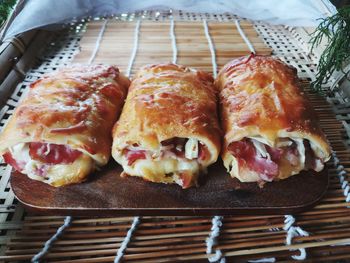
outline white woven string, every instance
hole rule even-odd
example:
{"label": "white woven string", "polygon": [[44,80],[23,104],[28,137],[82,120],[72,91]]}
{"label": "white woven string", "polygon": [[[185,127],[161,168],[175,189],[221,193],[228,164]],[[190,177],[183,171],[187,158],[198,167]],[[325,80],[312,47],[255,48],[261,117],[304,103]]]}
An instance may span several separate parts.
{"label": "white woven string", "polygon": [[216,78],[217,74],[217,70],[216,55],[215,48],[210,35],[208,25],[206,20],[203,20],[203,24],[206,38],[207,38],[208,43],[211,55],[212,66],[213,70],[213,77]]}
{"label": "white woven string", "polygon": [[45,242],[44,246],[41,251],[36,254],[31,260],[31,262],[35,263],[39,263],[41,259],[50,249],[52,245],[59,237],[64,232],[66,228],[70,226],[72,219],[71,215],[64,218],[64,224],[58,228],[56,232],[50,239]]}
{"label": "white woven string", "polygon": [[[298,226],[294,226],[295,220],[295,218],[291,215],[285,215],[285,219],[284,222],[285,224],[283,228],[286,232],[287,230],[286,241],[286,245],[291,245],[292,243],[292,239],[297,236],[309,236],[309,233],[304,230]],[[305,260],[306,258],[306,252],[305,248],[299,248],[298,250],[300,251],[300,255],[293,255],[292,258],[296,260]]]}
{"label": "white woven string", "polygon": [[130,77],[131,72],[136,55],[138,49],[139,39],[140,28],[141,20],[139,19],[136,23],[135,29],[134,32],[134,38],[133,49],[130,58],[128,66],[126,73],[126,76],[129,77]]}
{"label": "white woven string", "polygon": [[172,63],[176,64],[177,60],[177,54],[178,52],[176,43],[175,28],[175,24],[173,16],[170,21],[170,35],[172,47],[173,53],[172,59]]}
{"label": "white woven string", "polygon": [[235,23],[236,27],[241,36],[247,45],[250,51],[255,54],[256,53],[254,48],[252,44],[245,34],[240,25],[239,19],[238,21],[236,18]]}
{"label": "white woven string", "polygon": [[104,20],[104,21],[102,25],[98,36],[96,40],[95,47],[91,55],[91,56],[88,61],[88,64],[92,64],[96,56],[100,46],[101,41],[105,31],[108,21],[109,20]]}
{"label": "white woven string", "polygon": [[[212,254],[213,250],[213,246],[217,244],[217,239],[220,233],[220,228],[222,225],[222,221],[223,217],[221,216],[214,216],[212,220],[212,223],[211,232],[206,240],[206,254],[208,255]],[[216,248],[215,255],[208,257],[209,262],[216,262],[220,260],[220,263],[224,263],[226,261],[222,254],[221,250]]]}
{"label": "white woven string", "polygon": [[117,254],[114,260],[114,263],[119,263],[122,258],[127,247],[130,241],[133,234],[140,222],[140,217],[136,216],[138,217],[134,217],[133,222],[124,239],[120,247],[117,252]]}
{"label": "white woven string", "polygon": [[273,256],[272,258],[265,258],[254,260],[248,260],[249,263],[271,263],[276,262],[276,260]]}
{"label": "white woven string", "polygon": [[344,166],[340,164],[340,161],[337,156],[335,151],[332,151],[332,154],[334,162],[334,166],[336,169],[336,170],[342,190],[343,190],[343,195],[345,196],[346,202],[350,202],[350,188],[349,183],[346,179],[345,177],[347,174],[347,173],[344,168]]}
{"label": "white woven string", "polygon": [[[346,202],[350,202],[350,189],[349,183],[345,178],[345,177],[347,174],[343,165],[340,164],[340,161],[337,156],[335,151],[332,151],[332,155],[334,162],[334,166],[336,169],[337,174],[339,179],[340,184],[343,191],[343,194],[345,197]],[[339,246],[346,245],[350,245],[350,243],[342,243],[333,245],[331,246]]]}
{"label": "white woven string", "polygon": [[[209,236],[206,240],[206,254],[208,255],[212,254],[213,250],[213,246],[217,244],[217,239],[220,233],[220,228],[222,225],[222,221],[223,217],[221,216],[214,216],[212,219],[212,223],[211,232]],[[206,20],[203,20],[203,24],[206,38],[207,38],[208,43],[211,55],[212,66],[213,70],[213,77],[216,78],[217,74],[216,54],[214,45],[210,36],[208,25]],[[220,263],[225,263],[226,261],[225,256],[224,258],[220,249],[216,249],[215,254],[215,255],[208,257],[208,261],[211,262],[216,262],[220,260]]]}

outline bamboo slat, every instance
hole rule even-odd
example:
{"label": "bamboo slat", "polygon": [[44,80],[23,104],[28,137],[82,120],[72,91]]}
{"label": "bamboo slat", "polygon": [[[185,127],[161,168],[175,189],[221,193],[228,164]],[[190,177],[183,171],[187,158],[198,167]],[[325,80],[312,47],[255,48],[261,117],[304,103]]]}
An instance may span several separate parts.
{"label": "bamboo slat", "polygon": [[[193,22],[175,21],[175,29],[176,43],[178,51],[178,59],[177,63],[198,68],[207,71],[211,71],[212,67],[210,53],[202,22]],[[139,45],[133,69],[136,69],[145,64],[160,63],[166,63],[171,61],[173,52],[171,44],[170,31],[170,22],[150,22],[146,21],[141,23],[139,38]],[[104,63],[117,64],[120,69],[125,72],[128,65],[129,59],[133,45],[135,22],[108,21],[98,52],[95,58],[95,63],[103,62]],[[222,66],[234,57],[250,54],[250,52],[247,45],[238,32],[234,23],[230,22],[223,23],[213,22],[208,23],[209,31],[215,45],[218,67]],[[74,58],[74,62],[81,63],[87,62],[96,44],[96,40],[101,28],[103,21],[89,23],[80,43],[81,47],[80,53]],[[244,22],[240,25],[252,43],[258,54],[262,54],[266,55],[271,54],[271,50],[258,35],[252,24],[247,22]]]}

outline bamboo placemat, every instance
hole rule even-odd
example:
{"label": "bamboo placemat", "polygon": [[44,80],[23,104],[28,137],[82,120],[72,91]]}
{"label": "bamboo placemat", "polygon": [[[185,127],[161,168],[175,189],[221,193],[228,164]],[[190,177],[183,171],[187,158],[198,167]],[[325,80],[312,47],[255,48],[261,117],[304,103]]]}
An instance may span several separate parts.
{"label": "bamboo placemat", "polygon": [[[212,71],[212,64],[210,51],[202,22],[196,22],[174,21],[174,33],[176,40],[176,47],[178,52],[177,59],[177,63],[187,66],[190,66],[207,71]],[[171,25],[170,21],[142,21],[140,25],[138,47],[132,73],[145,64],[151,64],[166,63],[172,61],[173,52],[170,35]],[[104,32],[95,58],[93,63],[103,63],[116,64],[123,72],[127,71],[129,60],[133,47],[136,22],[109,20]],[[217,22],[213,21],[208,23],[209,32],[212,40],[215,44],[216,54],[216,61],[219,68],[224,65],[233,58],[249,54],[250,50],[235,26],[234,22]],[[89,23],[80,43],[81,50],[74,59],[74,62],[81,63],[86,63],[89,59],[95,48],[97,39],[103,25],[103,21],[94,21]],[[251,23],[243,20],[240,24],[242,29],[256,50],[257,54],[266,55],[270,55],[272,51],[261,39]]]}
{"label": "bamboo placemat", "polygon": [[[142,217],[139,224],[131,236],[130,242],[126,245],[125,238],[130,230],[134,218],[74,218],[59,238],[51,246],[44,259],[49,262],[113,262],[120,248],[126,246],[122,260],[130,262],[169,262],[178,261],[205,262],[217,252],[221,252],[228,262],[272,262],[276,261],[287,262],[305,258],[311,262],[346,260],[350,258],[350,239],[350,222],[348,174],[350,170],[349,134],[350,104],[340,91],[334,90],[327,93],[327,100],[311,93],[309,96],[320,118],[321,125],[331,143],[336,157],[329,164],[330,186],[324,200],[312,210],[293,216],[245,216],[225,217],[221,219],[222,226],[217,225],[219,231],[212,253],[207,254],[207,239],[216,235],[211,230],[212,226],[219,223],[221,218],[201,217]],[[0,259],[6,261],[28,261],[42,249],[46,241],[51,239],[66,218],[62,217],[33,215],[24,213],[23,209],[14,199],[7,182],[11,169],[3,163],[0,168],[0,197],[3,204],[0,208],[1,235],[0,240],[2,255]],[[79,50],[79,40],[83,36],[83,48],[76,61],[86,62],[89,53],[84,47],[84,33],[86,29],[83,25],[78,25],[71,31],[58,36],[42,58],[40,66],[28,73],[25,81],[19,85],[0,113],[1,127],[5,124],[30,82],[63,64],[68,63]],[[296,67],[307,91],[308,82],[314,78],[316,65],[314,58],[304,47],[306,45],[296,31],[280,26],[272,26],[254,21],[253,26],[263,40],[273,51],[273,55]],[[171,58],[171,42],[165,38],[169,35],[168,13],[151,12],[138,14],[136,18],[147,20],[163,20],[164,28],[162,34],[167,50],[160,57],[168,62]],[[180,12],[175,15],[175,29],[180,20],[194,20],[199,21],[204,18],[210,21],[233,22],[236,17],[229,15],[213,15],[184,13]],[[142,25],[146,21],[142,21],[139,50],[136,55],[133,69],[137,68],[147,58],[142,51]],[[132,49],[129,45],[127,51],[119,53],[121,59],[112,63],[119,64],[124,72]],[[220,55],[220,48],[215,39],[215,33],[210,29],[217,56],[219,68],[230,55]],[[202,69],[211,70],[209,49],[204,51],[204,44],[198,52],[206,52]],[[118,20],[135,27],[135,23],[125,21],[136,19],[134,14],[118,16]],[[186,64],[186,56],[182,56],[180,43],[178,62]],[[102,62],[99,56],[104,55],[108,57],[112,55],[97,52],[95,62]],[[126,38],[117,45],[134,40]],[[158,57],[148,57],[155,62],[159,62]],[[176,30],[177,42],[181,38]],[[102,40],[100,48],[107,43]],[[96,39],[97,31],[91,37]],[[188,47],[184,44],[183,52]],[[93,25],[101,25],[99,21]]]}

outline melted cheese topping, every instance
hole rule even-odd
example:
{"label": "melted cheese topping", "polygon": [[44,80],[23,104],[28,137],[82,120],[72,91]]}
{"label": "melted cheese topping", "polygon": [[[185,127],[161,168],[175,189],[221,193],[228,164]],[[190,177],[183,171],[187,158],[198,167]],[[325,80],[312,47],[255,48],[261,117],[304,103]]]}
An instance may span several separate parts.
{"label": "melted cheese topping", "polygon": [[324,167],[324,163],[319,159],[316,159],[315,161],[315,165],[314,169],[317,173],[318,172],[322,171]]}
{"label": "melted cheese topping", "polygon": [[[200,172],[206,172],[206,168],[201,165],[198,159],[199,153],[199,142],[197,139],[189,138],[183,148],[180,144],[175,146],[178,151],[183,150],[185,156],[181,157],[172,151],[174,145],[161,145],[158,150],[151,152],[146,150],[144,159],[141,158],[136,160],[130,165],[127,157],[120,152],[116,160],[116,161],[122,165],[125,173],[129,175],[142,177],[153,182],[172,183],[176,183],[184,187],[184,181],[180,174],[184,173],[191,178],[191,181],[195,181]],[[139,146],[128,146],[127,148],[134,151],[145,151],[145,149]]]}
{"label": "melted cheese topping", "polygon": [[251,140],[253,144],[256,149],[257,153],[261,156],[268,159],[271,159],[270,154],[266,151],[265,144],[262,143],[253,139]]}
{"label": "melted cheese topping", "polygon": [[[206,168],[203,164],[205,157],[200,158],[200,142],[198,139],[190,138],[178,138],[174,138],[176,140],[170,139],[165,142],[158,145],[158,148],[151,150],[139,145],[124,145],[124,149],[117,151],[114,157],[117,162],[122,165],[124,172],[128,175],[142,177],[147,180],[154,182],[169,183],[176,183],[186,188],[196,183],[196,179],[201,172],[206,172]],[[129,153],[133,151],[135,153]]]}
{"label": "melted cheese topping", "polygon": [[183,171],[190,172],[194,176],[198,175],[201,168],[199,164],[196,160],[189,160],[170,158],[163,158],[159,160],[149,159],[151,158],[136,160],[132,165],[128,165],[128,160],[122,155],[118,161],[123,166],[124,172],[130,175],[142,177],[153,182],[157,182],[170,183],[174,182],[182,186],[182,182],[179,178],[179,174]]}
{"label": "melted cheese topping", "polygon": [[[87,155],[83,154],[73,162],[69,164],[60,164],[52,165],[41,162],[37,160],[33,160],[30,156],[29,151],[29,145],[26,143],[21,143],[9,148],[13,158],[18,162],[22,162],[26,164],[23,170],[19,172],[26,174],[29,178],[45,182],[54,186],[59,186],[63,184],[67,184],[76,182],[80,181],[90,173],[94,168],[94,163],[92,159]],[[40,175],[40,170],[43,175]]]}
{"label": "melted cheese topping", "polygon": [[276,143],[277,148],[283,147],[287,147],[292,145],[293,143],[293,141],[287,138],[280,138],[277,143],[277,145]]}
{"label": "melted cheese topping", "polygon": [[305,162],[306,158],[305,154],[306,154],[304,143],[304,140],[299,138],[295,138],[293,139],[297,144],[297,148],[299,155],[299,162],[301,166],[301,169],[304,169],[305,167]]}

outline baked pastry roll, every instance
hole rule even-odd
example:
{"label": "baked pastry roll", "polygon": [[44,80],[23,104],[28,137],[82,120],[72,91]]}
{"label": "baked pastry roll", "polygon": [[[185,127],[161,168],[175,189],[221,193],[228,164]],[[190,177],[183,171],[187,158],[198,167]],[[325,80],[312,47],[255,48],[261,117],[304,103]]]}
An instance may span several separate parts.
{"label": "baked pastry roll", "polygon": [[220,131],[217,116],[217,94],[211,75],[186,67],[173,64],[160,64],[158,65],[148,65],[140,69],[137,73],[131,84],[124,108],[120,118],[113,128],[113,137],[112,156],[124,168],[124,175],[139,176],[149,181],[161,183],[176,183],[184,189],[196,184],[199,173],[205,172],[207,167],[216,161],[220,150]]}
{"label": "baked pastry roll", "polygon": [[271,181],[288,177],[297,174],[301,171],[311,169],[318,171],[322,170],[325,162],[329,160],[331,151],[326,139],[319,125],[316,115],[304,93],[300,90],[296,70],[280,61],[271,57],[252,55],[248,57],[242,57],[229,62],[219,73],[215,83],[219,90],[219,97],[221,108],[221,118],[223,129],[225,134],[222,152],[222,157],[226,168],[232,176],[237,178],[242,182]]}
{"label": "baked pastry roll", "polygon": [[109,159],[112,142],[111,133],[112,127],[120,113],[130,82],[127,78],[120,74],[118,68],[114,66],[96,65],[74,65],[44,77],[31,84],[29,93],[19,105],[0,136],[0,153],[6,162],[22,173],[27,174],[31,179],[39,180],[54,186],[60,186],[83,181],[95,168],[105,165]]}

